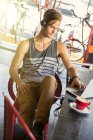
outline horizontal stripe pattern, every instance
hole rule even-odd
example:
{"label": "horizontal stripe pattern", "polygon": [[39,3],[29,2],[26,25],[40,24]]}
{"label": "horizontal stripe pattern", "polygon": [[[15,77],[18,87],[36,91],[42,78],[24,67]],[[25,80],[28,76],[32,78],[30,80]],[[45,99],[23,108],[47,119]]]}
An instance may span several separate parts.
{"label": "horizontal stripe pattern", "polygon": [[58,67],[57,58],[57,46],[55,42],[53,41],[52,41],[50,46],[45,50],[41,52],[35,49],[34,40],[33,42],[29,48],[29,50],[27,54],[26,54],[24,59],[23,62],[22,68],[21,71],[20,76],[23,80],[25,82],[30,82],[32,81],[41,82],[44,77],[50,75],[55,75],[56,72]]}
{"label": "horizontal stripe pattern", "polygon": [[38,82],[42,80],[43,77],[44,79],[44,76],[50,75],[54,75],[56,71],[58,66],[57,63],[56,58],[45,57],[44,61],[43,58],[30,58],[30,61],[27,57],[26,60],[23,65],[21,72],[21,78],[24,79],[25,79],[26,76],[27,80],[26,82],[29,81],[38,81]]}

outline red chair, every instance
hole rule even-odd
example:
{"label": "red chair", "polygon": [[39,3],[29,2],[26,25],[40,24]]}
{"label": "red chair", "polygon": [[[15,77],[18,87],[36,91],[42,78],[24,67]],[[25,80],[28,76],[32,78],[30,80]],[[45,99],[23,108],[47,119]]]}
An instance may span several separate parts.
{"label": "red chair", "polygon": [[[16,123],[16,118],[17,118],[21,125],[23,129],[23,132],[25,132],[25,135],[23,136],[26,136],[27,133],[27,136],[30,138],[28,139],[35,140],[36,140],[34,136],[24,121],[15,107],[11,102],[9,98],[3,93],[4,97],[4,135],[3,140],[13,140],[14,131],[14,127]],[[20,137],[22,138],[19,140],[25,140],[25,137]],[[21,130],[21,127],[20,128]]]}
{"label": "red chair", "polygon": [[[15,86],[14,88],[14,86],[15,82],[13,81],[11,77],[10,78],[8,82],[8,90],[11,97],[14,101],[16,101],[16,93],[14,91]],[[56,97],[60,97],[62,89],[62,85],[60,80],[57,74],[55,74],[55,77],[57,81],[57,87],[54,99],[54,102],[58,100],[57,99]],[[16,90],[17,90],[17,84],[16,86]],[[16,91],[16,92],[17,92],[18,91]],[[17,103],[15,103],[15,104],[16,104]]]}
{"label": "red chair", "polygon": [[[15,85],[14,87],[15,82],[13,81],[11,77],[10,78],[8,82],[8,90],[11,97],[14,101],[14,106],[15,106],[17,110],[19,110],[19,106],[18,99],[16,97],[16,93],[14,91]],[[60,97],[62,89],[62,85],[60,80],[57,74],[56,73],[55,77],[57,81],[57,88],[54,98],[54,102],[56,102],[58,98],[59,97]],[[47,135],[48,125],[47,123],[44,128],[44,140],[48,139],[47,138]],[[16,90],[17,90],[17,86],[16,85]],[[16,91],[16,92],[17,92],[17,91]]]}

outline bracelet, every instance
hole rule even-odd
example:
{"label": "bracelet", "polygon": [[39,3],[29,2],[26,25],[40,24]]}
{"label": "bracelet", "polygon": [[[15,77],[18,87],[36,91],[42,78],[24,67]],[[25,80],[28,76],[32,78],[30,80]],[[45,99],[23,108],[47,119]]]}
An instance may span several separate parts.
{"label": "bracelet", "polygon": [[71,84],[75,78],[78,78],[79,80],[81,79],[77,76],[73,76],[72,79],[71,77],[68,83],[68,85],[72,85]]}

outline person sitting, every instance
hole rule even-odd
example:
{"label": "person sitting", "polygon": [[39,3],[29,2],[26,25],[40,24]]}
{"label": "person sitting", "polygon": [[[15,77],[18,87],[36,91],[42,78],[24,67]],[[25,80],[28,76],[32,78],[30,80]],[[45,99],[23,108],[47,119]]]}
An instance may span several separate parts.
{"label": "person sitting", "polygon": [[[60,26],[62,18],[62,14],[57,11],[53,9],[49,9],[47,10],[46,10],[43,16],[43,18],[41,22],[41,29],[38,35],[26,40],[21,41],[17,49],[13,59],[11,63],[10,70],[9,70],[11,78],[15,81],[18,86],[18,92],[17,94],[20,106],[20,110],[19,111],[24,120],[28,126],[33,132],[37,140],[42,140],[43,135],[42,132],[45,124],[48,122],[49,118],[50,111],[54,98],[55,92],[57,88],[57,82],[55,78],[55,74],[57,70],[58,65],[58,61],[57,60],[59,56],[62,60],[71,78],[73,79],[72,86],[77,86],[82,89],[83,85],[78,77],[78,73],[76,69],[73,65],[68,54],[68,51],[65,45],[62,43],[54,40],[54,38]],[[18,71],[21,66],[21,68],[20,75],[19,76]]]}

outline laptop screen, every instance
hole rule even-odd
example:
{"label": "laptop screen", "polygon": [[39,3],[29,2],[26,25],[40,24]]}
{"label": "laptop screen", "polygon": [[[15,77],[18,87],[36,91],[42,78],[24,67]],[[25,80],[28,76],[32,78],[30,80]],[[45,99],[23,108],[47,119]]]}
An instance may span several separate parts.
{"label": "laptop screen", "polygon": [[93,79],[91,79],[83,92],[81,96],[85,98],[93,98]]}

